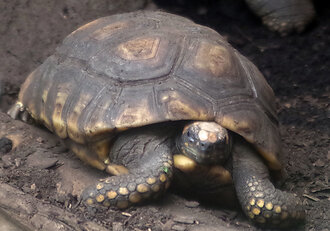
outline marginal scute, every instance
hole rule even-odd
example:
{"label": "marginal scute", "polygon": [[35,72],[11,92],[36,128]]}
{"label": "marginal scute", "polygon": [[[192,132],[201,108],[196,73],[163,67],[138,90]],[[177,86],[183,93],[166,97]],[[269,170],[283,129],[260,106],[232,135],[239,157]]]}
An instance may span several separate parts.
{"label": "marginal scute", "polygon": [[67,144],[74,153],[83,161],[98,169],[103,171],[105,168],[106,167],[104,163],[99,160],[96,156],[92,155],[90,155],[90,150],[84,146],[84,145],[73,142],[69,140],[66,144]]}
{"label": "marginal scute", "polygon": [[192,105],[192,104],[186,96],[176,91],[163,91],[160,95],[160,103],[163,104],[166,109],[167,114],[166,118],[172,119],[176,118],[181,120],[186,119],[205,120],[210,119],[211,116],[208,114],[208,110],[205,108],[205,105]]}
{"label": "marginal scute", "polygon": [[[85,122],[84,125],[83,131],[86,136],[86,137],[90,138],[104,135],[105,134],[111,134],[111,133],[114,129],[108,122],[103,119],[107,117],[108,110],[113,102],[108,99],[112,97],[112,95],[103,94],[105,95],[103,96],[101,102],[97,102],[97,106],[93,112],[92,112],[91,116],[88,121]],[[105,99],[108,98],[107,100]]]}
{"label": "marginal scute", "polygon": [[118,116],[115,120],[113,125],[117,128],[137,127],[152,123],[152,121],[156,121],[155,115],[151,112],[153,112],[152,108],[150,108],[150,102],[145,99],[138,99],[135,104],[127,103],[128,104],[124,104],[121,106],[123,107],[118,110],[119,112]]}
{"label": "marginal scute", "polygon": [[70,93],[72,88],[72,84],[68,83],[60,83],[58,87],[58,92],[56,96],[54,109],[53,111],[52,120],[55,133],[61,138],[63,139],[67,138],[67,128],[66,123],[63,119],[62,114],[64,105]]}
{"label": "marginal scute", "polygon": [[73,110],[71,112],[68,117],[67,122],[68,130],[68,134],[71,139],[79,143],[84,143],[84,134],[82,134],[82,132],[79,127],[80,127],[78,123],[79,117],[80,115],[92,98],[92,95],[88,94],[84,92],[80,94],[79,99],[74,106]]}
{"label": "marginal scute", "polygon": [[281,164],[279,161],[278,157],[280,150],[280,143],[278,131],[276,127],[269,120],[266,115],[261,112],[254,104],[248,104],[250,105],[245,105],[239,108],[237,106],[233,109],[229,110],[229,109],[224,110],[224,112],[219,114],[216,118],[216,122],[217,122],[224,127],[232,131],[237,133],[245,138],[249,142],[255,145],[255,147],[266,161],[269,167],[274,170],[278,170],[281,169]]}

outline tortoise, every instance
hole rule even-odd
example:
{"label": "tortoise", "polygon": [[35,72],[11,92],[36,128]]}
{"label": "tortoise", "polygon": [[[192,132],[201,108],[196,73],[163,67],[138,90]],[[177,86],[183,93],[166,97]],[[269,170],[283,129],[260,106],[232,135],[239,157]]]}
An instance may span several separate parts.
{"label": "tortoise", "polygon": [[245,0],[246,3],[253,12],[262,19],[263,23],[271,30],[276,31],[283,35],[285,35],[294,31],[302,32],[305,28],[313,19],[315,15],[315,10],[313,5],[312,0]]}
{"label": "tortoise", "polygon": [[[13,118],[20,118],[25,121],[30,117],[60,137],[79,158],[94,167],[113,175],[105,179],[101,179],[85,189],[81,196],[86,205],[114,206],[122,209],[162,195],[170,185],[175,170],[184,173],[188,178],[201,172],[205,184],[221,186],[233,183],[240,203],[246,215],[258,224],[269,226],[289,225],[303,219],[304,211],[298,196],[274,188],[268,170],[278,172],[282,168],[279,156],[281,152],[277,117],[275,112],[274,93],[256,66],[227,43],[225,39],[215,31],[183,17],[159,11],[140,11],[104,17],[91,22],[72,32],[46,61],[30,74],[21,87],[17,103],[7,113]],[[232,159],[232,168],[224,167]]]}

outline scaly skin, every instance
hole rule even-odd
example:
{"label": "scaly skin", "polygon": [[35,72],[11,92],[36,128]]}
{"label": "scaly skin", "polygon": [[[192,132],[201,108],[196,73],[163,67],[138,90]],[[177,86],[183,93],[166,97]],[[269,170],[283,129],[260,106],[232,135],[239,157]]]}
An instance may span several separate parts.
{"label": "scaly skin", "polygon": [[130,130],[121,134],[115,142],[109,155],[111,163],[124,166],[128,169],[129,173],[116,176],[112,176],[97,183],[84,191],[82,197],[87,205],[101,204],[107,207],[111,206],[123,209],[146,200],[155,198],[162,194],[169,186],[172,177],[173,165],[172,154],[173,140],[168,133],[156,128],[151,129],[141,128]]}
{"label": "scaly skin", "polygon": [[269,174],[268,169],[259,156],[250,146],[247,142],[242,139],[235,143],[233,153],[233,179],[238,198],[245,214],[253,221],[262,226],[270,228],[268,227],[289,227],[295,225],[303,220],[305,215],[302,203],[296,195],[276,189],[269,179]]}
{"label": "scaly skin", "polygon": [[262,18],[263,23],[270,29],[278,32],[283,35],[285,35],[294,31],[300,32],[304,30],[307,25],[311,22],[315,15],[315,11],[311,0],[246,0],[246,2],[253,12],[257,15]]}

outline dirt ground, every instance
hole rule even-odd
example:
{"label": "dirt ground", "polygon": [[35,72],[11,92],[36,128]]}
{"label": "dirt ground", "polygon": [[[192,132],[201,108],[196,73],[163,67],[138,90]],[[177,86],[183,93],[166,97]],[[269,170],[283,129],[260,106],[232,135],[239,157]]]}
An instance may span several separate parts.
{"label": "dirt ground", "polygon": [[205,205],[170,192],[159,201],[121,211],[115,209],[103,210],[88,209],[78,202],[77,197],[85,183],[104,175],[80,162],[59,140],[43,129],[30,126],[19,121],[13,121],[4,113],[16,98],[20,85],[31,71],[43,62],[46,57],[53,53],[56,47],[66,35],[82,24],[96,18],[114,13],[145,8],[153,9],[158,8],[188,17],[199,23],[213,28],[226,37],[233,46],[257,65],[275,91],[283,144],[284,164],[287,176],[282,188],[302,196],[308,214],[306,224],[293,230],[325,231],[330,229],[330,188],[329,183],[330,163],[330,105],[330,5],[328,1],[315,1],[317,17],[304,33],[282,37],[264,28],[260,22],[248,9],[242,1],[215,0],[203,1],[182,0],[178,1],[173,0],[149,2],[142,0],[130,5],[129,1],[56,0],[2,0],[0,4],[0,54],[0,137],[11,133],[11,138],[15,141],[13,150],[7,154],[5,149],[0,149],[0,208],[16,219],[35,230],[135,230],[178,230],[260,230],[249,223],[239,210],[231,210],[217,206]]}

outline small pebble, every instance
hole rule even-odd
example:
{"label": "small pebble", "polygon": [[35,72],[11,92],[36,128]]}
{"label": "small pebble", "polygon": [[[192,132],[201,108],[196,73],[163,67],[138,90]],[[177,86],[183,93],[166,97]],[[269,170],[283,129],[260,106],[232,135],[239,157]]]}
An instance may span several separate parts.
{"label": "small pebble", "polygon": [[31,190],[35,191],[36,189],[36,184],[32,184],[30,187]]}
{"label": "small pebble", "polygon": [[185,201],[185,206],[189,208],[195,208],[199,206],[200,205],[199,202],[195,201],[187,201],[186,203]]}
{"label": "small pebble", "polygon": [[126,212],[125,212],[120,213],[124,216],[129,217],[133,216],[131,214]]}
{"label": "small pebble", "polygon": [[194,219],[190,217],[184,216],[177,216],[173,218],[174,221],[179,223],[190,224],[194,224]]}
{"label": "small pebble", "polygon": [[22,160],[21,162],[21,158],[17,158],[13,161],[15,161],[15,166],[17,167],[21,166]]}
{"label": "small pebble", "polygon": [[112,225],[112,230],[115,231],[123,231],[124,230],[123,225],[122,223],[118,222],[113,222]]}
{"label": "small pebble", "polygon": [[325,163],[320,159],[319,159],[313,164],[317,167],[324,167],[325,165]]}
{"label": "small pebble", "polygon": [[0,154],[4,154],[9,152],[10,150],[11,152],[12,146],[12,141],[9,139],[5,137],[4,137],[0,139]]}
{"label": "small pebble", "polygon": [[9,155],[4,155],[3,157],[2,155],[2,160],[4,164],[4,167],[11,167],[13,165],[13,161],[11,156]]}
{"label": "small pebble", "polygon": [[186,230],[186,226],[182,225],[173,225],[172,228],[172,230],[181,231],[185,231]]}

